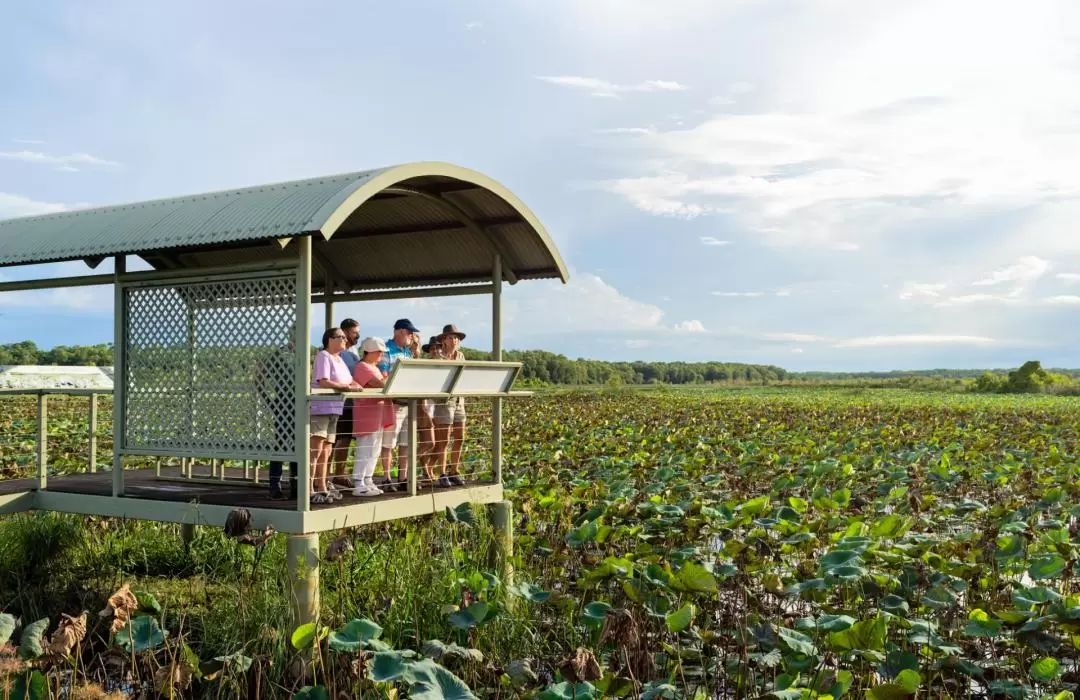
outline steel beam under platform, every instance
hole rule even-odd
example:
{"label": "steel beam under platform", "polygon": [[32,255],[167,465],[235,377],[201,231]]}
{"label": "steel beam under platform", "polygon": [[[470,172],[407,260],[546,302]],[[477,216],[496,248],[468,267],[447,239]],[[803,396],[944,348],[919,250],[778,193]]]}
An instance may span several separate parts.
{"label": "steel beam under platform", "polygon": [[475,482],[451,488],[420,487],[416,496],[388,493],[372,498],[346,497],[337,503],[313,506],[309,511],[299,511],[295,500],[271,501],[265,490],[252,488],[250,484],[222,482],[214,483],[187,482],[162,469],[163,478],[156,477],[154,470],[125,470],[125,496],[111,496],[112,478],[109,472],[50,477],[47,490],[36,491],[36,479],[0,481],[0,514],[37,510],[220,527],[234,508],[245,508],[252,513],[252,528],[263,529],[267,524],[284,533],[311,533],[438,513],[466,502],[481,505],[503,500],[502,484]]}

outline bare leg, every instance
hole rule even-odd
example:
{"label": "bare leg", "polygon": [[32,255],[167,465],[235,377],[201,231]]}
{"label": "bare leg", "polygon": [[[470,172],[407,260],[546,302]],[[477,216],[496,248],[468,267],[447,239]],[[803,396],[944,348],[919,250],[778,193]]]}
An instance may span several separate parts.
{"label": "bare leg", "polygon": [[449,440],[451,425],[435,425],[435,441],[434,452],[432,460],[433,465],[438,464],[440,475],[446,475],[446,470],[447,448]]}
{"label": "bare leg", "polygon": [[311,477],[311,489],[312,493],[326,491],[324,482],[321,489],[319,478],[322,447],[325,441],[322,437],[312,436],[309,445]]}
{"label": "bare leg", "polygon": [[452,457],[450,470],[453,475],[460,475],[460,471],[463,447],[466,431],[464,422],[453,424],[453,433],[454,441],[452,449]]}
{"label": "bare leg", "polygon": [[382,447],[381,456],[383,467],[384,477],[389,482],[391,474],[392,452],[391,448]]}

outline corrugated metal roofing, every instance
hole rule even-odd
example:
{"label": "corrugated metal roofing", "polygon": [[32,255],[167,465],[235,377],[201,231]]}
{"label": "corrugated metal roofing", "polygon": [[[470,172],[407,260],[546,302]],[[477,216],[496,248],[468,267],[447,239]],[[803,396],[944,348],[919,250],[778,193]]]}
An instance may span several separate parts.
{"label": "corrugated metal roofing", "polygon": [[[512,193],[480,173],[442,163],[419,163],[367,171],[203,194],[0,221],[0,265],[29,264],[136,253],[158,268],[208,267],[294,258],[293,248],[281,249],[276,239],[316,233],[315,248],[331,262],[314,261],[313,282],[316,288],[324,287],[329,278],[344,278],[353,289],[434,284],[489,278],[495,253],[501,253],[504,265],[521,279],[552,278],[567,280],[565,265],[540,222]],[[470,230],[459,214],[462,210],[484,231]]]}

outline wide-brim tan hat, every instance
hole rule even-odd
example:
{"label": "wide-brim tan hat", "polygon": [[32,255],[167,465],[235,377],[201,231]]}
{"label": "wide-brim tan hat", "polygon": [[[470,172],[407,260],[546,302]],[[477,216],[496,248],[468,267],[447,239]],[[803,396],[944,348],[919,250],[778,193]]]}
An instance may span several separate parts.
{"label": "wide-brim tan hat", "polygon": [[459,329],[453,324],[449,324],[444,327],[439,339],[443,338],[447,336],[454,336],[463,341],[467,335]]}

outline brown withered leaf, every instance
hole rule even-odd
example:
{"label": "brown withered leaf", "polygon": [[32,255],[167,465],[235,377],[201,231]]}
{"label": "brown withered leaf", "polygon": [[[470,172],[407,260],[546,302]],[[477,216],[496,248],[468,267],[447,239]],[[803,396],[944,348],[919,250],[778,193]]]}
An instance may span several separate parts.
{"label": "brown withered leaf", "polygon": [[347,554],[355,550],[351,541],[346,535],[342,535],[331,542],[327,547],[324,559],[329,562],[337,561],[343,558]]}
{"label": "brown withered leaf", "polygon": [[171,665],[159,667],[154,675],[154,684],[161,694],[167,696],[171,695],[170,689],[185,690],[190,687],[194,673],[194,669],[182,659],[177,659]]}
{"label": "brown withered leaf", "polygon": [[566,679],[573,683],[600,679],[603,675],[602,671],[596,658],[591,650],[579,647],[568,657],[559,664],[558,669]]}
{"label": "brown withered leaf", "polygon": [[87,629],[87,615],[85,611],[78,617],[62,614],[60,624],[49,640],[44,646],[46,656],[56,659],[66,658],[85,637]]}
{"label": "brown withered leaf", "polygon": [[125,626],[133,613],[138,610],[139,605],[135,596],[130,590],[129,584],[125,584],[110,597],[106,608],[99,613],[102,618],[114,617],[109,631],[114,634]]}
{"label": "brown withered leaf", "polygon": [[631,612],[624,608],[616,608],[608,611],[605,618],[604,624],[598,644],[602,647],[608,644],[620,649],[637,649],[641,643],[641,638],[638,626]]}
{"label": "brown withered leaf", "polygon": [[242,508],[232,509],[227,517],[224,529],[226,536],[233,538],[239,538],[247,534],[250,528],[251,520],[251,514],[249,510]]}

